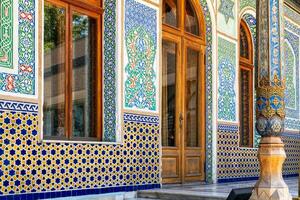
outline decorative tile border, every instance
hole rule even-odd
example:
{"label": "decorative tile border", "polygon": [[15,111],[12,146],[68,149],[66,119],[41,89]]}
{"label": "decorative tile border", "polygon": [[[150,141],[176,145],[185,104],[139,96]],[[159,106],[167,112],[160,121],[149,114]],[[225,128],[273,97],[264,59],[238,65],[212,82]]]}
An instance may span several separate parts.
{"label": "decorative tile border", "polygon": [[116,8],[117,0],[105,0],[104,5],[105,5],[104,18],[104,49],[103,53],[104,53],[104,82],[103,94],[104,100],[103,105],[104,111],[103,113],[104,117],[103,130],[104,128],[103,140],[109,142],[115,142],[116,140],[117,128],[116,130],[117,115],[117,109],[122,109],[117,107],[117,101],[118,103],[117,94],[118,89],[117,86],[117,67],[116,60],[121,58],[117,58],[116,53],[116,16],[117,6]]}
{"label": "decorative tile border", "polygon": [[281,63],[281,45],[280,34],[279,34],[281,26],[280,25],[280,18],[281,18],[279,14],[280,6],[279,0],[270,0],[269,3],[269,16],[270,14],[269,21],[269,28],[270,36],[269,40],[270,46],[270,70],[271,76],[270,78],[274,85],[275,83],[276,85],[276,80],[280,80],[280,82],[282,78]]}
{"label": "decorative tile border", "polygon": [[124,116],[124,120],[125,122],[129,121],[133,122],[146,123],[151,123],[158,124],[159,122],[159,117],[155,116],[146,116],[142,115],[126,114],[125,112]]}
{"label": "decorative tile border", "polygon": [[0,100],[0,110],[11,111],[21,112],[25,112],[36,113],[37,115],[38,110],[38,106],[37,104],[33,104],[20,102],[16,102]]}
{"label": "decorative tile border", "polygon": [[14,67],[13,62],[14,52],[15,54],[13,45],[17,45],[19,44],[15,44],[13,36],[14,36],[14,31],[16,27],[14,27],[14,22],[15,18],[14,14],[15,9],[14,5],[13,0],[2,0],[0,3],[1,16],[0,19],[0,48],[1,46],[0,55],[0,67],[3,68],[8,68],[10,69]]}
{"label": "decorative tile border", "polygon": [[105,194],[107,193],[128,192],[142,190],[156,189],[161,187],[161,185],[159,184],[151,184],[147,185],[143,185],[129,186],[111,187],[107,188],[85,189],[77,190],[59,191],[51,192],[33,193],[14,195],[12,195],[0,196],[0,200],[21,200],[28,199],[32,200],[45,199],[59,198],[66,197],[71,197],[87,195]]}
{"label": "decorative tile border", "polygon": [[[26,0],[28,1],[18,0],[18,6],[19,10],[13,12],[18,12],[18,23],[19,31],[18,39],[19,43],[18,54],[19,55],[18,62],[18,74],[4,72],[0,73],[0,93],[4,94],[8,94],[13,96],[17,96],[36,97],[36,77],[36,66],[37,62],[36,57],[36,39],[37,41],[36,32],[36,8],[37,0]],[[8,4],[13,4],[13,1],[9,1]],[[14,13],[8,13],[12,16]]]}
{"label": "decorative tile border", "polygon": [[205,15],[206,33],[206,181],[210,183],[213,181],[213,144],[213,127],[213,118],[212,114],[213,110],[213,85],[212,72],[213,68],[212,64],[213,60],[212,55],[213,48],[212,47],[213,38],[212,27],[212,21],[210,11],[208,7],[207,2],[206,0],[199,0],[204,14]]}

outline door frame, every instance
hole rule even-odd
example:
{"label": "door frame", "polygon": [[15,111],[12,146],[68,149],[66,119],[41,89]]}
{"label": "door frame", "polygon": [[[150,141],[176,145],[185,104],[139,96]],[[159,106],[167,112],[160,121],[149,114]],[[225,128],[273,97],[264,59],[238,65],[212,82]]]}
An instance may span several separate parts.
{"label": "door frame", "polygon": [[[185,169],[186,158],[186,154],[193,156],[194,147],[186,147],[185,132],[186,134],[186,123],[184,122],[181,128],[179,120],[181,114],[185,122],[186,122],[186,110],[185,106],[186,98],[176,98],[175,131],[176,129],[176,147],[162,147],[162,156],[166,155],[177,159],[177,176],[165,178],[163,176],[163,184],[176,183],[182,183],[198,181],[200,176],[201,181],[205,181],[205,166],[206,154],[205,156],[206,148],[206,113],[206,82],[205,73],[206,75],[205,66],[205,42],[199,38],[194,39],[190,34],[186,33],[183,36],[175,34],[177,31],[171,30],[167,25],[162,33],[162,40],[173,42],[177,45],[176,54],[176,96],[184,97],[185,96],[187,56],[187,47],[199,51],[198,78],[199,81],[198,86],[198,91],[200,88],[200,97],[198,97],[199,106],[198,104],[199,122],[200,126],[198,127],[200,146],[195,148],[200,152],[201,160],[201,174],[193,177],[186,177],[187,173]],[[204,112],[205,116],[201,117]]]}

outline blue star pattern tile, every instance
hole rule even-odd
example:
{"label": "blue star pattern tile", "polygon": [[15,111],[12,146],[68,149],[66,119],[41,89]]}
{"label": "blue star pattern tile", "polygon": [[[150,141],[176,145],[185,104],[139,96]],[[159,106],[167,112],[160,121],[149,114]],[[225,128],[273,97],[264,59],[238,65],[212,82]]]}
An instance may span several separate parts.
{"label": "blue star pattern tile", "polygon": [[[256,179],[259,175],[259,162],[257,158],[257,148],[239,148],[239,129],[238,125],[218,124],[217,147],[217,174],[218,182],[228,182],[246,180]],[[300,154],[300,134],[286,132],[282,135],[282,139],[285,144],[287,158],[285,162],[283,172],[284,176],[294,176],[298,174],[299,170],[299,164],[300,160],[298,155]]]}

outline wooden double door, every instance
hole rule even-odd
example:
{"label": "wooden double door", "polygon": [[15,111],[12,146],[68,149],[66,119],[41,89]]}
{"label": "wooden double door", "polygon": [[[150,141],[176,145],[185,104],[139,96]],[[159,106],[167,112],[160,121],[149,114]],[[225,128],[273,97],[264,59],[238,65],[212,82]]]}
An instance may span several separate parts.
{"label": "wooden double door", "polygon": [[163,73],[162,90],[163,92],[162,103],[162,173],[163,183],[182,183],[200,181],[204,181],[205,177],[205,85],[205,53],[205,45],[199,38],[195,41],[192,35],[176,35],[171,32],[168,27],[164,27],[162,46],[163,51]]}
{"label": "wooden double door", "polygon": [[205,112],[205,45],[205,29],[204,16],[198,0],[163,0],[163,13],[162,17],[163,27],[162,56],[162,149],[162,173],[163,183],[182,183],[200,181],[204,181],[205,177],[205,121],[206,117]]}

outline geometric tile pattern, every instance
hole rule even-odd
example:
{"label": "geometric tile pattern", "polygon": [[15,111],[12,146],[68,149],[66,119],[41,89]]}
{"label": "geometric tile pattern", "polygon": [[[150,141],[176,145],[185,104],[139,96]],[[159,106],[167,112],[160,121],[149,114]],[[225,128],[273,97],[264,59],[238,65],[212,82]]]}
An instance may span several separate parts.
{"label": "geometric tile pattern", "polygon": [[236,45],[233,43],[220,37],[218,39],[218,63],[219,61],[218,70],[218,77],[219,81],[218,90],[218,119],[228,121],[236,121],[236,93],[235,89],[236,77]]}
{"label": "geometric tile pattern", "polygon": [[[18,69],[17,74],[5,73],[0,73],[0,92],[8,92],[11,94],[20,94],[32,96],[36,94],[35,80],[36,76],[35,72],[36,64],[35,56],[36,54],[35,43],[36,35],[35,28],[36,20],[35,15],[36,5],[36,0],[24,0],[22,1],[18,1],[18,6],[19,10],[12,12],[7,11],[11,19],[14,14],[14,12],[18,12],[19,19],[18,20],[19,45],[18,52],[19,57],[18,60]],[[14,1],[7,1],[11,8]],[[4,14],[6,13],[4,10]]]}
{"label": "geometric tile pattern", "polygon": [[[218,171],[217,176],[219,182],[235,181],[242,180],[248,180],[256,178],[259,176],[259,163],[257,157],[258,148],[240,148],[239,143],[238,126],[236,125],[218,124],[217,149],[217,161]],[[282,139],[285,144],[285,149],[287,158],[284,164],[284,168],[283,173],[286,177],[288,175],[290,176],[299,174],[300,150],[300,135],[293,133],[287,133],[287,132],[282,135]]]}
{"label": "geometric tile pattern", "polygon": [[102,188],[125,186],[131,186],[151,184],[160,184],[159,171],[160,164],[159,157],[159,128],[158,117],[146,117],[138,115],[125,114],[124,118],[123,137],[123,143],[119,145],[89,144],[45,143],[38,143],[38,119],[37,112],[31,112],[15,111],[2,109],[0,112],[0,145],[0,194],[11,194],[52,191],[63,191],[77,189]]}

